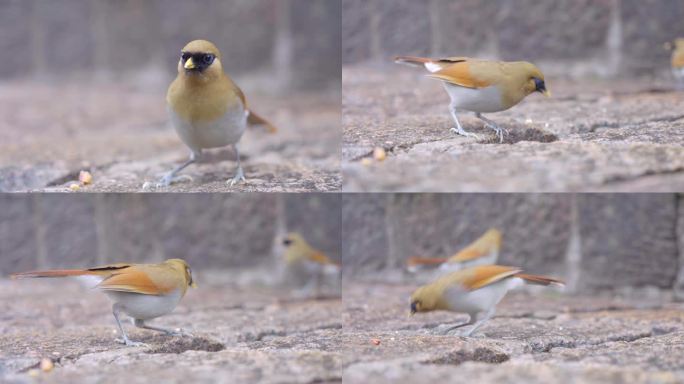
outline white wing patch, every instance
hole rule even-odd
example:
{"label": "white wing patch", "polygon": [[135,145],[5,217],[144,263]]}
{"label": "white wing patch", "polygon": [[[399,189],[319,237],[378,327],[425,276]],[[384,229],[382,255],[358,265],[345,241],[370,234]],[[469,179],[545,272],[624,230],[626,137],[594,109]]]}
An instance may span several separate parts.
{"label": "white wing patch", "polygon": [[433,62],[426,62],[424,65],[427,70],[432,73],[438,72],[438,71],[442,70],[442,66]]}

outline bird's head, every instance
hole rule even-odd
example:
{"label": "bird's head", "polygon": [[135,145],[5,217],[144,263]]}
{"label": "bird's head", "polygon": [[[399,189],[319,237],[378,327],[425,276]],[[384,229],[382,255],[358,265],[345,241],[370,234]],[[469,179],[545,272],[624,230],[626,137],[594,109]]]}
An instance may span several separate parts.
{"label": "bird's head", "polygon": [[414,291],[410,298],[410,310],[409,315],[413,315],[418,312],[426,312],[431,311],[437,309],[437,304],[439,300],[439,295],[432,286],[428,285],[421,287]]}
{"label": "bird's head", "polygon": [[676,38],[674,42],[674,46],[676,50],[684,50],[684,38]]}
{"label": "bird's head", "polygon": [[284,256],[285,260],[288,264],[296,261],[306,256],[306,254],[313,250],[300,233],[293,232],[288,234],[283,238],[282,243],[285,247],[285,251]]}
{"label": "bird's head", "polygon": [[221,64],[221,54],[217,47],[212,43],[206,40],[194,40],[189,43],[182,49],[180,59],[178,65],[178,73],[190,76],[196,76],[201,75],[208,76],[221,74],[223,71]]}
{"label": "bird's head", "polygon": [[542,72],[534,65],[528,62],[520,62],[520,73],[523,77],[524,82],[524,90],[528,95],[534,92],[538,92],[542,93],[546,98],[552,96],[546,87],[544,76]]}
{"label": "bird's head", "polygon": [[165,263],[175,270],[182,273],[189,287],[196,288],[197,286],[193,279],[192,272],[188,264],[182,259],[170,259],[165,261]]}

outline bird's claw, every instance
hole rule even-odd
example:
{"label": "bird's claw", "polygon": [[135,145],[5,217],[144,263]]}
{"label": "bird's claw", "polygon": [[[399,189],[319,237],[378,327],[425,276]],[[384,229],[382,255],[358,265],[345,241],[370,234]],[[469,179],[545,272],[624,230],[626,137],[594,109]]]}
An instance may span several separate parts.
{"label": "bird's claw", "polygon": [[172,331],[167,331],[167,334],[172,336],[183,337],[188,337],[193,338],[194,336],[190,333],[180,328]]}
{"label": "bird's claw", "polygon": [[485,127],[489,128],[495,131],[495,133],[499,139],[499,143],[503,143],[504,137],[504,135],[509,135],[509,133],[507,129],[500,127],[497,125],[492,124],[488,123],[485,123]]}
{"label": "bird's claw", "polygon": [[476,139],[477,140],[479,140],[479,136],[473,133],[469,132],[466,131],[461,128],[452,127],[450,130],[450,132],[452,132],[458,135],[460,135],[466,137],[472,137]]}
{"label": "bird's claw", "polygon": [[231,187],[240,182],[242,182],[240,181],[246,182],[246,181],[242,168],[239,168],[234,177],[230,180],[228,182]]}

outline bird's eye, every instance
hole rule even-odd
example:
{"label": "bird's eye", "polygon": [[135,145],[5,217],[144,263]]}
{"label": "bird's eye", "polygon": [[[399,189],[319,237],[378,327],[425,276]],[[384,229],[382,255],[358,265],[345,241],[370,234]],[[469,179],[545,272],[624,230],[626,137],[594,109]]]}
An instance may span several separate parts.
{"label": "bird's eye", "polygon": [[207,54],[203,56],[203,59],[204,63],[208,65],[212,63],[214,59],[214,55],[210,54]]}
{"label": "bird's eye", "polygon": [[284,245],[287,246],[291,245],[292,243],[293,242],[289,239],[285,239],[283,242]]}
{"label": "bird's eye", "polygon": [[181,55],[181,59],[184,63],[185,62],[192,56],[190,54],[186,53],[182,53]]}

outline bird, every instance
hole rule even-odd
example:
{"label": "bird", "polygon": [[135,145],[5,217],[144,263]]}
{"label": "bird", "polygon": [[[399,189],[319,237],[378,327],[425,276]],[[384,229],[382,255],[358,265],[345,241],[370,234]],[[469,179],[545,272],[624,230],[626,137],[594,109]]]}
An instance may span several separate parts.
{"label": "bird", "polygon": [[[467,313],[470,319],[466,322],[449,328],[444,333],[469,325],[474,325],[462,335],[470,336],[495,314],[496,305],[501,301],[508,291],[527,283],[547,286],[551,285],[563,287],[564,283],[560,280],[549,277],[523,273],[521,269],[515,267],[496,265],[483,265],[469,268],[442,276],[430,283],[420,287],[413,292],[410,298],[410,315],[420,312],[426,312],[438,310]],[[483,317],[478,317],[483,313]]]}
{"label": "bird", "polygon": [[425,67],[430,73],[428,77],[441,80],[451,100],[449,110],[456,125],[451,131],[462,136],[478,138],[475,134],[465,131],[459,122],[457,114],[461,112],[474,112],[476,117],[483,121],[485,125],[495,131],[501,144],[505,129],[501,128],[493,121],[484,117],[481,113],[490,113],[504,111],[518,104],[527,96],[535,92],[539,92],[550,98],[550,93],[547,89],[543,73],[534,64],[523,61],[512,62],[494,61],[464,57],[453,57],[437,59],[409,56],[396,56],[394,62]]}
{"label": "bird", "polygon": [[144,346],[145,344],[130,340],[123,328],[120,319],[121,312],[133,318],[136,327],[162,332],[170,335],[183,336],[190,336],[184,331],[176,331],[147,325],[145,321],[165,315],[173,311],[185,294],[188,287],[196,288],[191,269],[183,259],[168,259],[161,263],[155,264],[141,264],[119,263],[84,269],[51,270],[22,272],[10,276],[14,279],[56,277],[76,277],[91,286],[105,293],[113,303],[112,312],[122,336],[118,341],[128,346]]}
{"label": "bird", "polygon": [[300,293],[305,296],[310,296],[311,291],[315,289],[315,296],[319,297],[323,278],[327,275],[339,275],[340,271],[340,264],[330,258],[323,252],[312,247],[304,238],[300,233],[293,232],[286,235],[283,239],[282,243],[285,247],[285,251],[283,257],[287,268],[291,275],[297,276],[301,279],[306,281],[306,285],[301,289]]}
{"label": "bird", "polygon": [[498,260],[502,239],[502,234],[497,228],[491,228],[465,248],[448,258],[430,258],[412,257],[407,260],[407,267],[410,272],[417,272],[421,267],[433,265],[438,266],[438,275],[444,274],[479,265],[495,264]]}
{"label": "bird", "polygon": [[244,173],[241,166],[238,145],[248,123],[264,125],[272,133],[276,131],[275,126],[248,108],[243,92],[223,70],[221,53],[212,42],[205,40],[194,40],[183,46],[178,64],[178,75],[170,85],[166,97],[170,119],[179,137],[191,151],[190,159],[178,166],[164,176],[159,182],[159,186],[168,186],[178,172],[201,158],[203,149],[231,146],[237,156],[237,169],[235,175],[229,182],[231,186],[245,180]]}
{"label": "bird", "polygon": [[671,59],[672,71],[677,83],[679,89],[684,91],[684,38],[679,38],[674,41],[674,48]]}

